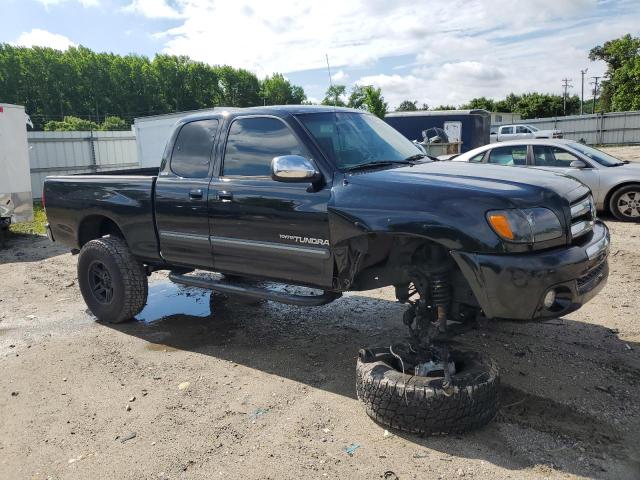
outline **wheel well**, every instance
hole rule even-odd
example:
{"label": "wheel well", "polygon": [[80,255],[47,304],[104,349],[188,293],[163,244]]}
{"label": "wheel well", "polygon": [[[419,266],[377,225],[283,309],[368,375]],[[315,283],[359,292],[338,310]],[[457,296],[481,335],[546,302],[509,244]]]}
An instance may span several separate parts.
{"label": "wheel well", "polygon": [[123,233],[116,223],[108,217],[97,215],[93,215],[84,219],[80,225],[78,231],[78,242],[80,247],[92,240],[108,235],[113,235],[125,240]]}
{"label": "wheel well", "polygon": [[621,188],[622,188],[633,185],[640,185],[640,182],[634,181],[629,181],[617,185],[610,189],[608,193],[606,195],[603,204],[604,202],[604,208],[606,211],[610,211],[610,207],[609,205],[611,198],[615,193],[617,191]]}

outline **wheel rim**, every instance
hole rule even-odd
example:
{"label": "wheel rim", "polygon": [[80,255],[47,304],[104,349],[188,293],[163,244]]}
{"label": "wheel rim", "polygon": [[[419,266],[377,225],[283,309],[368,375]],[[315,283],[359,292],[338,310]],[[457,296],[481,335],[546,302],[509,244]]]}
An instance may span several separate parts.
{"label": "wheel rim", "polygon": [[93,261],[89,267],[89,284],[93,297],[100,303],[105,304],[109,304],[113,297],[113,284],[111,275],[105,265],[99,261]]}
{"label": "wheel rim", "polygon": [[631,218],[636,218],[640,217],[640,192],[635,191],[631,191],[623,194],[619,197],[617,203],[617,207],[620,213],[625,216]]}

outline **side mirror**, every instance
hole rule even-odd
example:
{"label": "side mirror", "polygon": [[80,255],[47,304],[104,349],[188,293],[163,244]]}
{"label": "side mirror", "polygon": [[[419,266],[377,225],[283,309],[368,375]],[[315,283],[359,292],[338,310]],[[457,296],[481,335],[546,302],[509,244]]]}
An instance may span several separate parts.
{"label": "side mirror", "polygon": [[307,182],[312,183],[316,181],[320,178],[320,173],[312,160],[306,158],[298,155],[285,155],[273,158],[271,165],[272,177],[273,180],[283,182]]}
{"label": "side mirror", "polygon": [[580,160],[575,160],[571,162],[569,166],[572,168],[580,169],[588,167],[584,161]]}

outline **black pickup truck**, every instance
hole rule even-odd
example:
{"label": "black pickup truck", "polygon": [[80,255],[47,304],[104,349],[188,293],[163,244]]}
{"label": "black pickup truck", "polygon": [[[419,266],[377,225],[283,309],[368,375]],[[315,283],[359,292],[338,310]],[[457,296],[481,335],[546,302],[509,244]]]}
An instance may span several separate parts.
{"label": "black pickup truck", "polygon": [[[168,142],[158,171],[48,177],[43,192],[50,238],[78,253],[78,282],[86,303],[100,321],[119,322],[133,318],[147,302],[147,276],[157,269],[169,270],[172,282],[210,289],[224,295],[264,299],[310,307],[334,301],[344,292],[394,286],[398,300],[409,305],[403,319],[411,334],[407,344],[360,350],[357,368],[357,391],[372,418],[390,426],[420,433],[460,432],[487,422],[495,415],[498,374],[494,363],[482,353],[450,351],[451,326],[489,319],[535,320],[560,316],[577,309],[604,287],[608,273],[609,231],[597,218],[589,188],[574,179],[544,171],[431,161],[394,129],[369,113],[350,109],[308,106],[254,108],[190,116],[178,122]],[[265,280],[312,288],[293,294],[250,280]],[[195,269],[217,272],[220,278],[194,273]]]}

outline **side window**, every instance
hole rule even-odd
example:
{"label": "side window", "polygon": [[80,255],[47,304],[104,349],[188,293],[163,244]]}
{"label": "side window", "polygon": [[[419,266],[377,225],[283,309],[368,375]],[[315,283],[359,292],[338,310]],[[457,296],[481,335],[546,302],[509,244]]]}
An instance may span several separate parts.
{"label": "side window", "polygon": [[271,176],[271,162],[274,157],[285,155],[301,155],[309,158],[308,153],[289,129],[282,121],[274,118],[259,117],[241,118],[234,121],[229,131],[225,152],[222,175],[229,176]]}
{"label": "side window", "polygon": [[513,127],[509,126],[511,127],[503,127],[500,132],[502,134],[513,134]]}
{"label": "side window", "polygon": [[565,167],[570,167],[570,164],[574,161],[579,160],[579,158],[563,149],[556,147],[551,148],[553,154],[554,162],[554,166]]}
{"label": "side window", "polygon": [[526,165],[527,145],[521,146],[507,146],[494,148],[490,153],[489,159],[489,163],[509,166],[518,165]]}
{"label": "side window", "polygon": [[527,127],[523,126],[517,126],[516,129],[516,133],[521,134],[531,133],[529,129]]}
{"label": "side window", "polygon": [[218,125],[218,120],[212,119],[187,123],[181,129],[176,139],[173,149],[170,166],[171,170],[178,176],[190,178],[204,178],[208,176],[210,162],[213,144]]}
{"label": "side window", "polygon": [[473,163],[478,163],[482,162],[483,158],[484,157],[486,152],[482,152],[472,157],[468,160],[468,162]]}

